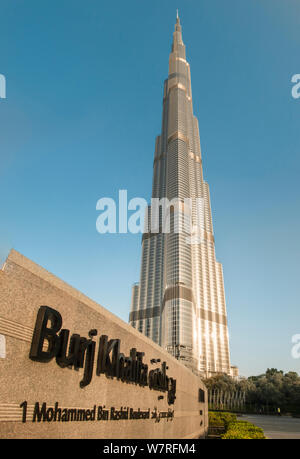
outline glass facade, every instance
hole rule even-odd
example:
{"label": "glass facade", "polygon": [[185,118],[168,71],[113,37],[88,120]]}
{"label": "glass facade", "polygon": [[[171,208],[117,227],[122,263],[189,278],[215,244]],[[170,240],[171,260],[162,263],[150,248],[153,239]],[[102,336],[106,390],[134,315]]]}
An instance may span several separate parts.
{"label": "glass facade", "polygon": [[[164,83],[162,126],[161,134],[156,138],[153,171],[152,198],[178,200],[170,209],[170,232],[163,232],[164,224],[164,216],[161,210],[157,219],[157,232],[150,232],[151,213],[155,211],[149,206],[142,243],[140,282],[133,286],[131,309],[129,321],[131,325],[160,345],[190,368],[205,375],[221,372],[230,374],[230,363],[226,308],[223,279],[222,265],[216,261],[209,191],[209,187],[203,178],[202,159],[198,123],[193,113],[190,70],[186,57],[179,18],[177,18],[169,62],[169,77]],[[183,201],[189,197],[192,201],[192,207],[187,207]],[[191,237],[191,230],[196,232],[196,243]],[[190,222],[188,226],[184,227],[186,221]],[[179,225],[182,230],[178,232]]]}

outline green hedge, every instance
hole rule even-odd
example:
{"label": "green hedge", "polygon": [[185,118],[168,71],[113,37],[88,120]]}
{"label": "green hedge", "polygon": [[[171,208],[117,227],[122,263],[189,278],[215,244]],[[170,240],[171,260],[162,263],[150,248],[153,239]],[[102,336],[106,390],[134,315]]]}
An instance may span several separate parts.
{"label": "green hedge", "polygon": [[238,421],[236,415],[232,413],[226,412],[221,412],[209,411],[209,427],[222,427],[225,429],[225,433],[220,437],[223,439],[265,439],[264,433],[262,429],[258,427],[247,421]]}
{"label": "green hedge", "polygon": [[227,412],[221,412],[209,411],[209,426],[214,427],[223,427],[226,429],[230,422],[238,421],[237,420],[237,418],[235,414]]}
{"label": "green hedge", "polygon": [[258,427],[247,421],[235,421],[229,423],[227,428],[225,434],[221,435],[221,439],[264,439],[266,438],[262,429]]}

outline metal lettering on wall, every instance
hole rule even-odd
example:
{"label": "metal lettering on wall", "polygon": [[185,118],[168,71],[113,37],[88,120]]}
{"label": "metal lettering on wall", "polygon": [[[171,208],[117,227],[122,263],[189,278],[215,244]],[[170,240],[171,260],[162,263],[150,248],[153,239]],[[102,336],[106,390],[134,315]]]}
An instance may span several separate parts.
{"label": "metal lettering on wall", "polygon": [[[119,409],[112,407],[109,409],[105,409],[105,406],[98,406],[94,405],[92,409],[68,408],[64,408],[59,406],[58,402],[56,402],[54,407],[47,407],[46,401],[41,404],[36,401],[31,418],[31,422],[57,422],[100,421],[135,420],[139,420],[152,419],[156,422],[160,422],[161,419],[171,420],[172,421],[174,417],[174,410],[168,409],[168,411],[158,411],[156,407],[151,411],[150,408],[146,410],[135,409],[128,407],[122,407]],[[28,404],[26,400],[20,404],[20,408],[22,408],[22,422],[24,423],[28,421],[28,414],[27,412]]]}
{"label": "metal lettering on wall", "polygon": [[[59,312],[47,306],[41,306],[38,312],[29,355],[31,360],[46,363],[56,357],[56,363],[62,368],[66,367],[75,369],[84,368],[83,378],[80,382],[81,389],[91,383],[93,373],[96,343],[93,339],[99,332],[95,329],[89,330],[89,339],[73,333],[69,340],[70,331],[62,328],[62,318]],[[165,361],[161,363],[161,367],[148,371],[148,365],[143,362],[144,352],[138,352],[136,348],[131,348],[129,356],[125,356],[120,350],[120,339],[108,339],[107,335],[101,335],[99,339],[98,353],[96,361],[96,376],[104,374],[109,378],[116,378],[124,382],[147,386],[151,389],[167,393],[168,404],[173,404],[176,398],[176,380],[167,376],[166,372],[168,368]],[[43,351],[44,341],[48,340],[48,349]],[[160,362],[160,359],[151,359],[151,363]]]}

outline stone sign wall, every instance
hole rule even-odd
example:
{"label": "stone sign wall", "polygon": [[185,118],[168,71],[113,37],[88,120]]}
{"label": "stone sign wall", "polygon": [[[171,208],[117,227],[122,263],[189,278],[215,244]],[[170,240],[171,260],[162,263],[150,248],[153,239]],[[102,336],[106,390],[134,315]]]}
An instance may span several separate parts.
{"label": "stone sign wall", "polygon": [[208,427],[207,410],[207,391],[201,379],[146,337],[99,305],[34,263],[15,251],[11,251],[0,273],[0,438],[126,438],[133,439],[144,438],[167,439],[204,437]]}

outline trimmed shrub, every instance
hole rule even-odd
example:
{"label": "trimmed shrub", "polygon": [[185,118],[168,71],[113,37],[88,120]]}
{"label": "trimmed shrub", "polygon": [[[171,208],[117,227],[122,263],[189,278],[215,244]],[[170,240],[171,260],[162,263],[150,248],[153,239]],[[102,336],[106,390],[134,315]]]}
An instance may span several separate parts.
{"label": "trimmed shrub", "polygon": [[214,427],[221,428],[226,432],[220,436],[223,439],[264,439],[266,438],[262,429],[247,421],[238,421],[236,415],[232,413],[227,412],[223,412],[209,411],[209,427],[214,428]]}
{"label": "trimmed shrub", "polygon": [[220,412],[210,411],[209,414],[209,426],[214,427],[223,427],[226,429],[230,422],[233,422],[237,420],[237,418],[235,414],[227,412]]}
{"label": "trimmed shrub", "polygon": [[264,439],[266,438],[262,429],[258,427],[247,421],[235,421],[229,423],[226,429],[226,432],[220,437],[223,439]]}

